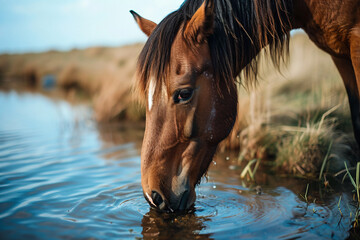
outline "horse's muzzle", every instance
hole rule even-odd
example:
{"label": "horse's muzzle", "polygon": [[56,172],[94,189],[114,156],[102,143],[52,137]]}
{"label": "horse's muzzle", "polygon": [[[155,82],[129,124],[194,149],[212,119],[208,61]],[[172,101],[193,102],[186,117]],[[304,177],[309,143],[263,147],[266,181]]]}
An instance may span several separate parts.
{"label": "horse's muzzle", "polygon": [[151,196],[150,195],[146,193],[145,196],[150,205],[156,208],[161,211],[169,212],[173,212],[182,211],[186,210],[188,206],[192,204],[189,203],[190,198],[190,194],[191,195],[189,190],[186,190],[177,196],[174,195],[169,198],[171,199],[166,199],[162,194],[156,191],[152,191]]}

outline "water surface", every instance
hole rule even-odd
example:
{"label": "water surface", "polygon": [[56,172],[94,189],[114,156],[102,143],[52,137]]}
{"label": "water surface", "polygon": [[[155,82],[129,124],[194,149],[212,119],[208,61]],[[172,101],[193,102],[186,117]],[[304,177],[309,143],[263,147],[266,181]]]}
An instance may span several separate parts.
{"label": "water surface", "polygon": [[316,183],[310,183],[307,203],[299,194],[305,195],[307,180],[297,180],[261,173],[257,177],[257,183],[242,181],[239,177],[242,169],[237,166],[236,157],[230,153],[218,154],[211,165],[208,177],[197,189],[197,200],[194,208],[188,214],[177,216],[159,213],[149,207],[142,195],[140,180],[140,151],[143,126],[131,124],[104,125],[98,126],[92,119],[91,109],[85,105],[72,105],[66,102],[31,93],[0,92],[0,233],[1,239],[193,239],[344,239],[348,237],[355,210],[350,193],[345,193],[341,188],[325,190]]}

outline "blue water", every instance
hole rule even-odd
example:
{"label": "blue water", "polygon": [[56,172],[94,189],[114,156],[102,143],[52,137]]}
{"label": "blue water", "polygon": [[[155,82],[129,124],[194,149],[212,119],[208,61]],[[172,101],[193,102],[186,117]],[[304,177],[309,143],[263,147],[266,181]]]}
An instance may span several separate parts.
{"label": "blue water", "polygon": [[310,183],[309,200],[308,204],[300,195],[304,195],[308,180],[293,180],[260,173],[257,177],[257,183],[242,181],[239,177],[242,169],[236,165],[236,157],[230,153],[218,154],[211,165],[208,177],[197,189],[197,199],[194,209],[186,215],[177,216],[159,213],[149,207],[142,194],[140,179],[140,151],[143,129],[142,125],[127,124],[97,125],[92,119],[91,109],[86,105],[73,105],[61,100],[51,99],[43,95],[30,93],[0,92],[0,239],[184,239],[344,239],[348,237],[355,211],[351,195],[341,190],[319,192],[320,186],[316,183]]}

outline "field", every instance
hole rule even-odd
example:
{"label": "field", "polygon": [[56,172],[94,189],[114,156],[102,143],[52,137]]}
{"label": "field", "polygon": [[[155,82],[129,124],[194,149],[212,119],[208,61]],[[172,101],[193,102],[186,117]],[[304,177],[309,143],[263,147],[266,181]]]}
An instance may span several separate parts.
{"label": "field", "polygon": [[[353,135],[346,93],[341,79],[330,57],[315,47],[303,33],[293,34],[290,46],[290,55],[279,71],[270,64],[264,57],[261,61],[260,76],[257,83],[243,86],[239,83],[239,94],[238,117],[233,132],[220,146],[220,152],[229,149],[239,150],[239,161],[246,160],[253,166],[262,159],[273,160],[267,163],[274,169],[296,175],[317,177],[323,166],[323,173],[335,173],[344,169],[344,161],[351,168],[359,154]],[[142,43],[116,48],[97,47],[81,50],[74,49],[68,52],[51,51],[43,53],[16,55],[0,55],[0,82],[3,87],[14,82],[21,82],[34,89],[45,91],[44,86],[49,77],[55,78],[55,87],[65,93],[67,100],[87,99],[94,108],[94,117],[98,122],[121,121],[127,120],[136,121],[143,121],[145,117],[144,110],[131,90],[134,78],[136,59],[142,47]]]}
{"label": "field", "polygon": [[95,112],[95,119],[100,122],[116,121],[126,119],[139,120],[144,118],[143,112],[132,95],[131,90],[137,57],[142,47],[142,43],[115,48],[95,47],[82,50],[74,49],[68,52],[51,51],[43,53],[34,53],[14,55],[0,55],[0,79],[6,85],[12,82],[19,82],[24,83],[31,88],[43,91],[43,86],[47,78],[51,77],[55,77],[56,81],[56,87],[64,91],[66,95],[67,100],[74,101],[85,99],[90,100]]}

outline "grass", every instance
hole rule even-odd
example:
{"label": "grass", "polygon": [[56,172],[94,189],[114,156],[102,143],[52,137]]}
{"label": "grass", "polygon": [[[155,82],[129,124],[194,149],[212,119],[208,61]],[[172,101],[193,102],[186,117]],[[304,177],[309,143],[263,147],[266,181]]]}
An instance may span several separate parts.
{"label": "grass", "polygon": [[324,153],[323,149],[327,148],[332,138],[327,135],[331,133],[329,129],[325,129],[318,133],[318,128],[317,124],[313,125],[309,125],[305,128],[299,128],[295,130],[291,131],[293,129],[285,129],[286,132],[278,144],[277,149],[278,151],[275,160],[276,165],[281,168],[290,173],[304,175],[309,174],[315,174],[319,168],[323,157]]}
{"label": "grass", "polygon": [[309,203],[308,198],[308,194],[309,184],[307,184],[305,194],[303,197],[300,193],[300,196],[304,199],[307,204]]}
{"label": "grass", "polygon": [[[250,161],[249,161],[245,167],[240,175],[240,176],[243,180],[247,175],[253,182],[255,179],[255,175],[260,164],[260,159],[254,159]],[[255,164],[254,168],[252,170],[251,167]]]}
{"label": "grass", "polygon": [[360,187],[359,183],[360,171],[360,162],[357,163],[356,168],[355,181],[351,174],[349,169],[346,163],[345,161],[344,163],[346,171],[346,175],[344,176],[348,176],[355,190],[353,191],[356,192],[357,200],[360,205],[360,196],[359,191]]}
{"label": "grass", "polygon": [[333,142],[331,141],[326,155],[322,164],[320,171],[319,178],[319,182],[322,178],[323,177],[326,182],[326,177],[323,175],[325,167],[327,163],[327,161],[329,157],[331,149]]}
{"label": "grass", "polygon": [[357,198],[353,197],[355,198],[357,203],[356,207],[356,211],[355,213],[353,226],[354,228],[359,226],[360,218],[360,186],[359,182],[360,176],[360,162],[357,163],[356,166],[355,178],[351,175],[350,170],[347,165],[345,161],[344,164],[346,170],[346,173],[344,177],[348,176],[352,185],[354,188],[354,192]]}
{"label": "grass", "polygon": [[42,53],[15,54],[11,55],[5,54],[0,56],[0,84],[3,79],[18,80],[33,88],[41,89],[41,85],[44,78],[49,75],[55,76],[57,88],[62,90],[66,93],[68,101],[78,97],[87,98],[93,106],[96,120],[103,122],[123,120],[125,118],[132,120],[144,119],[144,110],[136,105],[137,100],[132,97],[131,92],[137,57],[142,47],[142,43],[132,45],[114,48],[96,47],[81,50],[75,49],[66,52],[50,51]]}
{"label": "grass", "polygon": [[239,88],[238,117],[233,130],[228,139],[222,143],[221,149],[239,149],[239,159],[249,161],[253,159],[270,160],[275,170],[293,175],[310,177],[320,179],[327,174],[331,174],[343,170],[343,162],[345,161],[352,166],[359,156],[352,130],[349,107],[346,92],[339,74],[329,55],[321,51],[302,34],[295,34],[290,43],[290,55],[287,65],[283,65],[279,72],[272,66],[263,61],[260,70],[260,80],[256,87]]}
{"label": "grass", "polygon": [[338,204],[337,206],[341,216],[342,218],[343,214],[344,213],[342,213],[340,205],[342,196],[340,195],[339,199]]}

